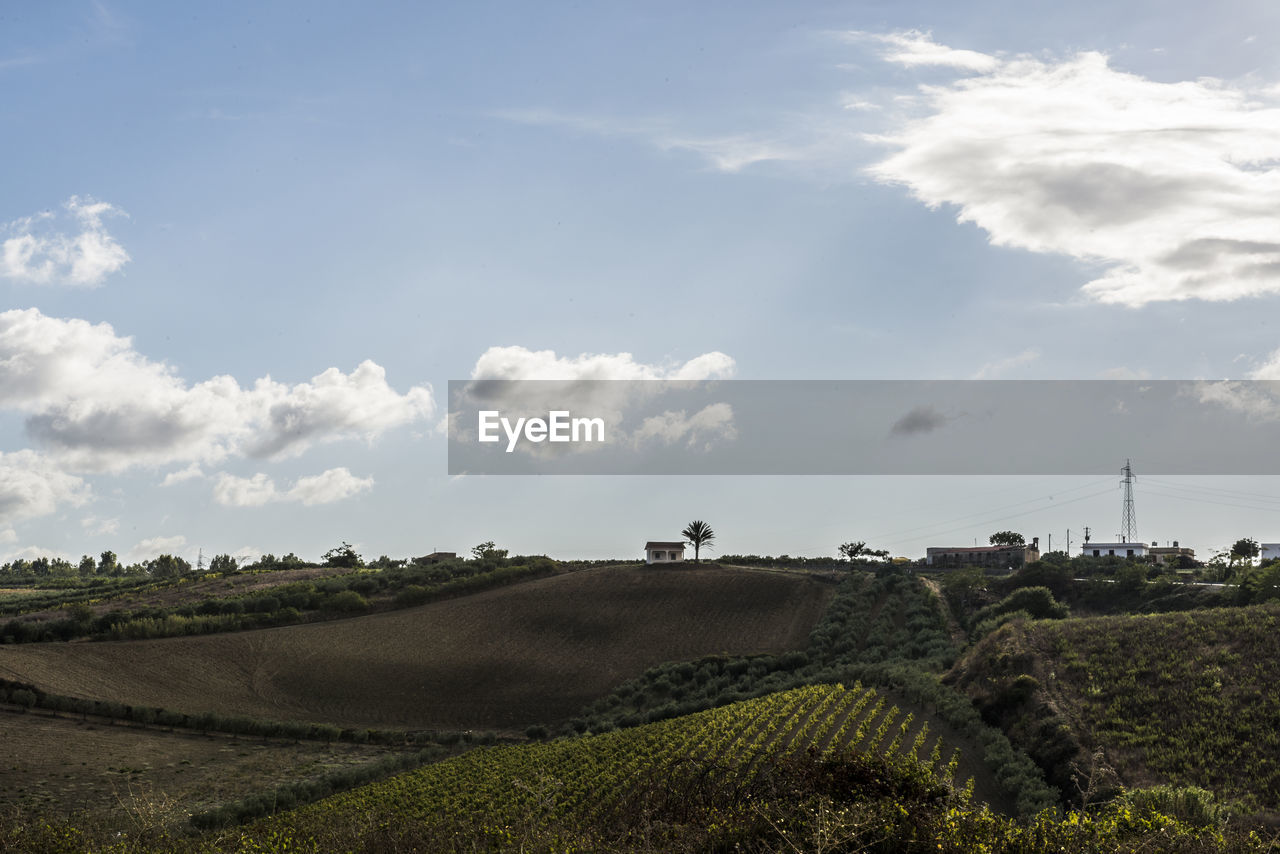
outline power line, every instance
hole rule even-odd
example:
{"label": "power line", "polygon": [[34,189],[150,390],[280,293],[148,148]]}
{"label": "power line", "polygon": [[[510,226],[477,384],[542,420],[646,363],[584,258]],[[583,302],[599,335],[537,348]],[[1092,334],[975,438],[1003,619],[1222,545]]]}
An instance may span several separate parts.
{"label": "power line", "polygon": [[1280,505],[1280,496],[1269,494],[1247,492],[1245,491],[1178,483],[1156,479],[1147,478],[1144,483],[1160,486],[1171,489],[1208,493],[1214,495],[1250,500],[1272,502]]}
{"label": "power line", "polygon": [[951,524],[995,512],[1016,507],[1023,507],[1030,503],[1049,500],[1056,502],[1053,507],[1065,502],[1057,502],[1054,496],[1068,494],[1109,482],[1111,478],[1106,478],[1055,492],[1054,494],[1004,505],[930,524],[892,531],[871,538],[869,542],[880,542],[886,539],[897,535],[924,532],[931,528]]}
{"label": "power line", "polygon": [[[1055,509],[1064,506],[1111,493],[1111,488],[1062,502],[1057,502],[1050,506],[1035,508],[1019,513],[1009,514],[1004,516],[986,520],[969,525],[965,525],[950,529],[931,533],[927,536],[940,536],[945,534],[993,525],[1011,519]],[[896,540],[888,541],[888,545],[905,542],[918,537],[909,537]],[[883,540],[876,540],[881,545],[887,545]]]}

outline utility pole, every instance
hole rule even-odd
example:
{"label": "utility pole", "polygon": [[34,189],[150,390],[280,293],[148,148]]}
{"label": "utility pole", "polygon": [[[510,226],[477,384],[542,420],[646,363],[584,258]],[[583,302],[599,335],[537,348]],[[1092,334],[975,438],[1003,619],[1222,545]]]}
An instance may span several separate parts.
{"label": "utility pole", "polygon": [[1084,526],[1084,542],[1086,545],[1090,542],[1091,530],[1089,526]]}
{"label": "utility pole", "polygon": [[205,567],[202,548],[200,548],[198,555],[197,571],[203,572]]}
{"label": "utility pole", "polygon": [[1052,534],[1049,532],[1048,537],[1047,549],[1046,554],[1052,551]]}
{"label": "utility pole", "polygon": [[1066,549],[1068,556],[1070,556],[1071,546],[1070,529],[1066,529]]}
{"label": "utility pole", "polygon": [[1134,477],[1129,460],[1127,458],[1126,463],[1121,471],[1124,476],[1121,482],[1124,489],[1124,495],[1121,536],[1121,543],[1133,542],[1136,535],[1136,516],[1134,507],[1133,488]]}

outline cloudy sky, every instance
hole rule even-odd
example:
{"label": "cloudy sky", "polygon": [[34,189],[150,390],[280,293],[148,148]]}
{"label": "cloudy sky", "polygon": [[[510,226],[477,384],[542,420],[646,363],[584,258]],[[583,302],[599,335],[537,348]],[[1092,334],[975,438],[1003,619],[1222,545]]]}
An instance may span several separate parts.
{"label": "cloudy sky", "polygon": [[[513,550],[576,558],[636,554],[645,539],[672,537],[693,517],[712,523],[722,552],[829,554],[851,538],[912,556],[1011,527],[1033,536],[1112,538],[1120,524],[1118,478],[448,477],[441,425],[450,378],[1013,379],[1280,379],[1280,26],[1280,8],[1270,3],[651,3],[222,4],[212,7],[106,1],[8,6],[0,17],[0,153],[0,557],[116,551],[132,560],[161,552],[317,555],[346,539],[368,557],[458,550],[490,538]],[[1186,478],[1145,471],[1140,447],[1114,449],[1116,471],[1131,456],[1139,476],[1139,536],[1214,550],[1241,536],[1280,542],[1280,481],[1266,477]]]}

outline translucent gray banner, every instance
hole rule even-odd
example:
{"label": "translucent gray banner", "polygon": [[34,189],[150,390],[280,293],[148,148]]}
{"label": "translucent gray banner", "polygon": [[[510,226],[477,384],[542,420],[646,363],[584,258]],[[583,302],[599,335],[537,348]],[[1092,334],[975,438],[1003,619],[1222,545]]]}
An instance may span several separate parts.
{"label": "translucent gray banner", "polygon": [[1280,381],[534,381],[483,380],[449,382],[449,474],[674,475],[1111,474],[1125,457],[1147,474],[1221,475],[1280,474]]}

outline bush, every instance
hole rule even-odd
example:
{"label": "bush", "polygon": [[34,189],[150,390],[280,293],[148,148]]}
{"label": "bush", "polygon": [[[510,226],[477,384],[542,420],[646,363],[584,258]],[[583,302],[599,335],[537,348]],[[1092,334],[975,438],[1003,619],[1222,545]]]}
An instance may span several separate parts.
{"label": "bush", "polygon": [[367,600],[354,590],[344,590],[334,594],[325,601],[323,606],[326,610],[347,613],[360,612],[368,609],[369,605]]}

